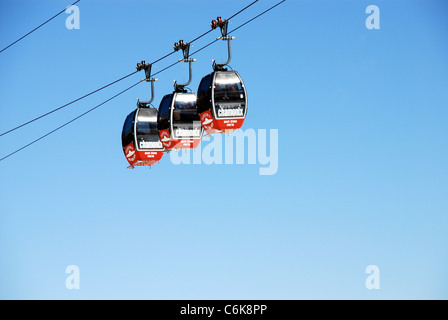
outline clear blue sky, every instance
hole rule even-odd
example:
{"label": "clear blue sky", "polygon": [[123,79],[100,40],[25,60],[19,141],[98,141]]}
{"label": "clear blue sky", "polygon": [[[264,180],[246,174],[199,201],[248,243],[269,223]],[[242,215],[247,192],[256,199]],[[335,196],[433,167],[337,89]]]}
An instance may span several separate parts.
{"label": "clear blue sky", "polygon": [[[275,176],[259,176],[259,165],[173,165],[168,155],[151,169],[129,170],[121,148],[121,131],[125,116],[133,110],[137,98],[149,98],[148,86],[144,83],[55,134],[0,163],[0,298],[5,299],[406,299],[448,299],[448,40],[447,2],[440,0],[309,1],[287,0],[283,5],[235,33],[232,67],[244,77],[249,97],[249,110],[244,129],[279,129],[279,170]],[[211,1],[154,1],[82,0],[79,4],[81,15],[80,30],[66,30],[65,13],[0,55],[0,132],[48,111],[133,71],[137,62],[154,60],[169,52],[175,40],[190,40],[208,30],[210,20],[219,15],[228,17],[252,1]],[[73,1],[51,0],[0,0],[0,47],[4,47]],[[8,136],[0,137],[0,158],[142,79],[139,74]],[[197,54],[192,89],[196,88],[202,76],[211,71],[211,59],[225,60],[225,44],[218,43]],[[173,80],[186,80],[186,66],[179,65],[157,76],[155,105],[172,89]],[[232,21],[231,29],[271,6],[276,1],[262,0]],[[380,268],[381,290],[366,290],[366,266],[375,264]],[[366,29],[366,6],[373,4],[381,9],[380,31]],[[78,265],[81,273],[81,290],[66,290],[67,265]],[[180,58],[180,53],[153,66],[156,72]],[[194,43],[194,51],[217,36],[218,31]]]}

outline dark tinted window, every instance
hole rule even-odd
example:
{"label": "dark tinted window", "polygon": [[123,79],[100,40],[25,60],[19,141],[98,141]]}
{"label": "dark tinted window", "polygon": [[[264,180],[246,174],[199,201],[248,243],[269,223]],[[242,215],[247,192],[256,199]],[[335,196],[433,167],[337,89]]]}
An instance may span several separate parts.
{"label": "dark tinted window", "polygon": [[215,102],[244,102],[244,90],[240,81],[237,75],[233,72],[221,72],[217,73],[214,86],[214,92]]}
{"label": "dark tinted window", "polygon": [[134,120],[136,111],[135,111],[130,114],[127,117],[123,126],[122,135],[122,142],[123,148],[132,142],[133,142],[134,134]]}
{"label": "dark tinted window", "polygon": [[211,85],[211,74],[206,76],[202,79],[198,89],[198,96],[200,96],[210,89]]}
{"label": "dark tinted window", "polygon": [[243,117],[245,114],[246,102],[246,98],[242,82],[241,81],[236,72],[218,72],[215,77],[214,90],[215,115],[219,118],[224,118]]}
{"label": "dark tinted window", "polygon": [[140,150],[159,149],[163,149],[159,136],[159,132],[157,128],[157,122],[137,122],[137,148]]}
{"label": "dark tinted window", "polygon": [[196,103],[197,102],[196,95],[191,93],[177,93],[175,99],[173,113],[173,121],[174,137],[179,138],[187,138],[202,137],[202,129]]}
{"label": "dark tinted window", "polygon": [[197,103],[198,111],[199,114],[208,110],[211,108],[211,84],[213,73],[212,74],[205,76],[202,80],[199,86],[198,91]]}
{"label": "dark tinted window", "polygon": [[138,122],[137,125],[137,135],[158,135],[157,123],[155,122]]}
{"label": "dark tinted window", "polygon": [[159,108],[158,117],[158,129],[161,130],[167,129],[169,128],[170,108],[172,98],[172,94],[168,95],[166,95],[162,100]]}

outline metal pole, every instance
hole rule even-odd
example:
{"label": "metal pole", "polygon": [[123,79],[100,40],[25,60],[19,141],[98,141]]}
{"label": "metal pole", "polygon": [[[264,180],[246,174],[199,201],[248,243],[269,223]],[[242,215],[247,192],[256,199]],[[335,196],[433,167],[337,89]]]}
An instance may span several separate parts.
{"label": "metal pole", "polygon": [[183,60],[178,60],[180,61],[189,62],[189,79],[187,83],[181,84],[176,83],[176,88],[178,88],[180,89],[191,84],[193,75],[192,74],[192,62],[194,62],[197,60],[195,59],[181,59]]}
{"label": "metal pole", "polygon": [[226,62],[222,63],[218,63],[215,65],[219,68],[221,68],[227,65],[231,62],[232,57],[231,48],[231,40],[234,40],[234,37],[226,37],[224,38],[217,38],[220,39],[227,39],[228,43],[228,60]]}

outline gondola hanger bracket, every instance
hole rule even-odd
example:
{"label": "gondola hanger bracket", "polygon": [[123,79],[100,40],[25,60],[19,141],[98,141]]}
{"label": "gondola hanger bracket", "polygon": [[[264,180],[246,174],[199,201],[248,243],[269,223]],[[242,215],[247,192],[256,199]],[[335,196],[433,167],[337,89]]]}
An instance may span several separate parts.
{"label": "gondola hanger bracket", "polygon": [[178,84],[176,80],[174,86],[176,92],[186,92],[185,87],[189,85],[191,83],[192,79],[192,63],[197,61],[194,59],[189,58],[189,53],[191,45],[190,43],[186,43],[182,40],[179,40],[181,41],[175,43],[173,47],[174,50],[177,51],[182,50],[183,52],[183,59],[180,59],[179,62],[185,62],[189,63],[189,78],[188,82],[183,84]]}
{"label": "gondola hanger bracket", "polygon": [[152,64],[148,64],[144,61],[139,62],[141,63],[137,63],[137,68],[136,66],[137,71],[145,70],[145,79],[140,80],[143,81],[150,82],[151,84],[151,99],[148,101],[142,101],[138,100],[136,105],[140,108],[147,108],[151,106],[151,104],[154,100],[154,82],[158,82],[158,79],[152,78],[151,77],[152,68]]}
{"label": "gondola hanger bracket", "polygon": [[235,40],[235,37],[229,36],[228,35],[228,28],[229,20],[224,20],[220,17],[217,17],[217,19],[212,21],[211,26],[213,30],[219,27],[221,30],[221,34],[222,36],[217,38],[217,40],[223,40],[228,42],[228,59],[226,62],[222,63],[217,63],[213,60],[213,69],[216,71],[223,71],[227,69],[223,68],[231,62],[232,55],[231,52],[231,40]]}

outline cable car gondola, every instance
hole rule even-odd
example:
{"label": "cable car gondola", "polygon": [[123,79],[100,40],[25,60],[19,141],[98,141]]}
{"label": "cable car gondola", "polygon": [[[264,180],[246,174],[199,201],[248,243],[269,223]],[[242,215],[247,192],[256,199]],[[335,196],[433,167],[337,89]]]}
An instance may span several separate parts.
{"label": "cable car gondola", "polygon": [[189,59],[189,50],[190,44],[185,44],[181,41],[175,44],[174,49],[177,51],[182,48],[185,58],[179,61],[189,62],[189,81],[184,84],[175,84],[175,89],[173,93],[167,95],[163,98],[159,107],[158,118],[158,128],[161,142],[166,150],[179,149],[193,149],[197,147],[201,140],[203,132],[197,107],[197,95],[194,93],[190,93],[184,88],[192,82],[192,62],[196,61],[193,59]]}
{"label": "cable car gondola", "polygon": [[138,166],[151,166],[161,160],[165,151],[159,137],[159,133],[157,127],[157,121],[158,109],[149,107],[154,99],[154,83],[157,79],[150,79],[151,65],[147,65],[144,61],[137,65],[137,70],[145,69],[146,73],[146,77],[145,81],[151,82],[151,100],[146,102],[137,102],[138,108],[128,115],[123,126],[122,135],[122,145],[125,156],[130,165],[129,169]]}
{"label": "cable car gondola", "polygon": [[198,90],[198,98],[197,103],[202,126],[208,134],[230,132],[242,128],[247,112],[247,95],[244,83],[237,71],[229,70],[225,68],[231,61],[231,41],[236,38],[227,36],[228,20],[223,21],[220,16],[216,20],[212,21],[212,29],[221,28],[222,37],[217,39],[228,40],[228,60],[224,63],[214,63],[213,67],[214,71],[201,80]]}

